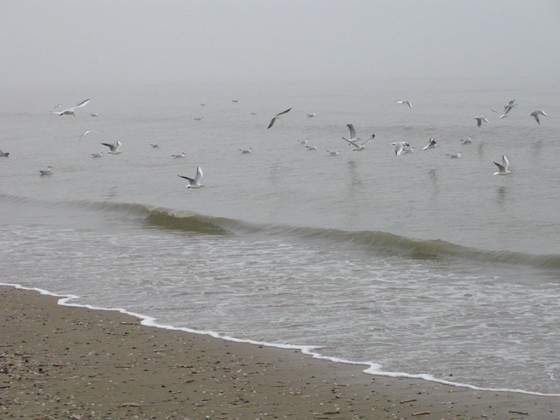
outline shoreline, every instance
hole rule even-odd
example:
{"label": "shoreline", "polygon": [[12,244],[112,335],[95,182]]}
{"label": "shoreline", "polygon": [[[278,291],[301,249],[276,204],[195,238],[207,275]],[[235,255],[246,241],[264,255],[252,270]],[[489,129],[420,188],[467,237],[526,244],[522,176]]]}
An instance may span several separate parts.
{"label": "shoreline", "polygon": [[559,418],[560,397],[511,392],[476,390],[413,378],[381,376],[364,372],[364,365],[336,362],[306,355],[297,346],[281,348],[194,332],[149,325],[149,317],[105,308],[88,309],[83,305],[58,301],[65,298],[47,291],[4,285],[0,289],[0,335],[4,342],[0,344],[0,415],[16,416],[79,415],[85,418],[120,418],[137,415],[141,418],[182,418],[188,416],[218,418],[452,418]]}

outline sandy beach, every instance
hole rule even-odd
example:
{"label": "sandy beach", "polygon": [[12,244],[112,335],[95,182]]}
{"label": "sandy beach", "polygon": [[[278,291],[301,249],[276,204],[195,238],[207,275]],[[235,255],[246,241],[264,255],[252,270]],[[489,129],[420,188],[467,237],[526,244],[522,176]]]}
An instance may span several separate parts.
{"label": "sandy beach", "polygon": [[200,335],[141,326],[136,318],[116,312],[87,310],[56,305],[57,299],[34,292],[1,287],[0,295],[0,418],[53,419],[205,419],[307,418],[326,419],[456,419],[557,419],[560,415],[560,398],[501,392],[481,392],[424,381],[383,377],[364,374],[361,367],[334,363],[311,358],[295,351],[231,342]]}

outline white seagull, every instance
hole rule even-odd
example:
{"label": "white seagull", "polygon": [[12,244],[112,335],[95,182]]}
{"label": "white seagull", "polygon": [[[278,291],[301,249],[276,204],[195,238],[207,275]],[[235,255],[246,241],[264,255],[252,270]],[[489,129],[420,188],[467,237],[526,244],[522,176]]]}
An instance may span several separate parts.
{"label": "white seagull", "polygon": [[101,144],[109,148],[109,152],[107,153],[113,154],[117,154],[121,153],[120,150],[122,143],[120,140],[115,140],[115,142],[114,143],[110,143],[102,142]]}
{"label": "white seagull", "polygon": [[154,149],[159,149],[160,146],[159,145],[154,143],[150,143],[150,146]]}
{"label": "white seagull", "polygon": [[95,131],[91,129],[87,129],[89,130],[86,130],[81,134],[79,138],[82,139],[84,138],[93,132]]}
{"label": "white seagull", "polygon": [[182,152],[178,154],[172,154],[171,157],[175,159],[185,158],[186,157],[186,153],[184,152]]}
{"label": "white seagull", "polygon": [[427,146],[424,146],[422,150],[427,151],[425,150],[430,150],[434,149],[437,145],[437,140],[436,142],[435,138],[431,137],[426,145]]}
{"label": "white seagull", "polygon": [[456,152],[458,153],[446,153],[446,156],[450,157],[452,159],[460,159],[462,157],[462,153],[460,152]]}
{"label": "white seagull", "polygon": [[8,152],[3,152],[1,149],[0,152],[0,157],[7,157],[5,158],[9,157],[10,153]]}
{"label": "white seagull", "polygon": [[312,113],[308,113],[306,114],[308,118],[313,118],[317,116],[317,113],[315,112],[310,112]]}
{"label": "white seagull", "polygon": [[487,118],[484,116],[475,116],[474,119],[476,120],[477,126],[477,127],[481,127],[483,122],[487,123],[489,122]]}
{"label": "white seagull", "polygon": [[325,150],[327,151],[328,155],[332,157],[339,156],[340,152],[338,151],[327,150],[329,149]]}
{"label": "white seagull", "polygon": [[412,102],[409,100],[397,100],[396,103],[398,104],[407,105],[409,108],[410,109],[413,107]]}
{"label": "white seagull", "polygon": [[473,144],[472,143],[472,138],[470,137],[465,137],[467,138],[460,139],[460,143],[463,145]]}
{"label": "white seagull", "polygon": [[307,150],[308,151],[315,151],[318,149],[315,146],[311,145],[305,145],[305,147]]}
{"label": "white seagull", "polygon": [[540,124],[540,121],[539,116],[549,116],[542,110],[536,110],[532,112],[529,115],[535,119],[538,124]]}
{"label": "white seagull", "polygon": [[504,104],[504,113],[498,117],[501,119],[506,118],[510,112],[517,104],[515,103],[515,99],[511,99],[505,106]]}
{"label": "white seagull", "polygon": [[250,154],[252,153],[252,149],[250,146],[246,148],[241,148],[237,149],[242,153],[240,154]]}
{"label": "white seagull", "polygon": [[367,143],[375,138],[375,134],[372,134],[370,138],[369,138],[365,141],[361,143],[359,143],[360,139],[356,137],[356,132],[354,126],[350,123],[346,125],[349,131],[349,138],[343,137],[341,138],[344,140],[348,143],[353,146],[353,151],[361,151],[365,150],[365,147]]}
{"label": "white seagull", "polygon": [[393,147],[394,145],[394,151],[396,156],[399,156],[403,154],[412,153],[414,150],[412,146],[407,142],[403,141],[399,142],[392,143]]}
{"label": "white seagull", "polygon": [[279,113],[278,113],[272,118],[267,127],[267,129],[270,129],[274,124],[277,119],[281,116],[290,112],[292,108],[291,107],[287,109]]}
{"label": "white seagull", "polygon": [[89,98],[82,101],[76,105],[72,107],[67,108],[60,111],[52,111],[59,116],[70,115],[75,116],[75,110],[84,107],[92,100]]}
{"label": "white seagull", "polygon": [[102,158],[103,154],[102,152],[98,152],[90,154],[90,158],[94,159],[101,158]]}
{"label": "white seagull", "polygon": [[497,167],[498,169],[499,170],[492,175],[504,175],[511,174],[510,165],[510,163],[506,155],[502,155],[502,163],[499,163],[495,161],[493,162]]}
{"label": "white seagull", "polygon": [[197,169],[194,179],[186,176],[178,175],[179,177],[187,180],[188,182],[186,186],[186,188],[198,188],[202,187],[202,183],[201,182],[203,175],[203,174],[202,170],[200,166],[198,166]]}
{"label": "white seagull", "polygon": [[39,170],[40,176],[49,176],[53,174],[53,170],[54,168],[50,165],[48,165],[46,169],[43,169]]}

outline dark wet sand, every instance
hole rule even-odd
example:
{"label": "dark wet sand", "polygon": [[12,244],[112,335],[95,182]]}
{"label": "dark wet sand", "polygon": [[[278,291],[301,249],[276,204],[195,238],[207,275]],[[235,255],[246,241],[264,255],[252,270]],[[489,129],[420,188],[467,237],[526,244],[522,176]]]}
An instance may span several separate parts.
{"label": "dark wet sand", "polygon": [[560,418],[560,398],[534,396],[512,393],[480,392],[422,381],[381,377],[363,374],[360,367],[313,359],[298,352],[223,341],[205,336],[141,326],[137,319],[119,313],[58,306],[55,298],[0,286],[0,418],[51,419],[203,419],[207,416],[212,419],[296,418],[301,419],[393,419],[456,419],[556,419]]}

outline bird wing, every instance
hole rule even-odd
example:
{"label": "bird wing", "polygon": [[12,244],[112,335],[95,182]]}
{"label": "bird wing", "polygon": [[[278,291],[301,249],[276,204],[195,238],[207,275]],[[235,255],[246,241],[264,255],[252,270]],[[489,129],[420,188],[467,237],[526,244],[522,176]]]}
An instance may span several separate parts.
{"label": "bird wing", "polygon": [[191,178],[186,176],[178,175],[178,177],[185,179],[189,181],[189,183],[194,183],[195,181],[195,180]]}
{"label": "bird wing", "polygon": [[268,126],[267,125],[267,129],[270,129],[274,124],[276,120],[276,117],[273,117],[270,122]]}
{"label": "bird wing", "polygon": [[103,145],[109,148],[109,149],[113,149],[115,146],[113,144],[102,142],[101,145]]}
{"label": "bird wing", "polygon": [[497,166],[497,167],[500,173],[501,172],[505,172],[505,167],[501,164],[495,161],[492,162]]}
{"label": "bird wing", "polygon": [[510,165],[509,159],[508,159],[506,155],[503,155],[502,158],[503,166],[505,170],[508,170]]}
{"label": "bird wing", "polygon": [[353,124],[350,123],[346,125],[349,130],[350,135],[350,139],[355,139],[356,137],[356,132],[354,127]]}
{"label": "bird wing", "polygon": [[78,104],[73,107],[74,108],[80,108],[86,106],[91,100],[92,99],[88,98],[82,101]]}
{"label": "bird wing", "polygon": [[291,107],[277,114],[276,115],[275,117],[277,117],[285,114],[291,111],[292,108]]}
{"label": "bird wing", "polygon": [[195,180],[197,183],[202,179],[203,175],[203,173],[201,167],[198,166],[197,169],[196,173]]}
{"label": "bird wing", "polygon": [[360,148],[360,145],[353,141],[344,137],[341,138],[344,140],[355,147],[356,148]]}

